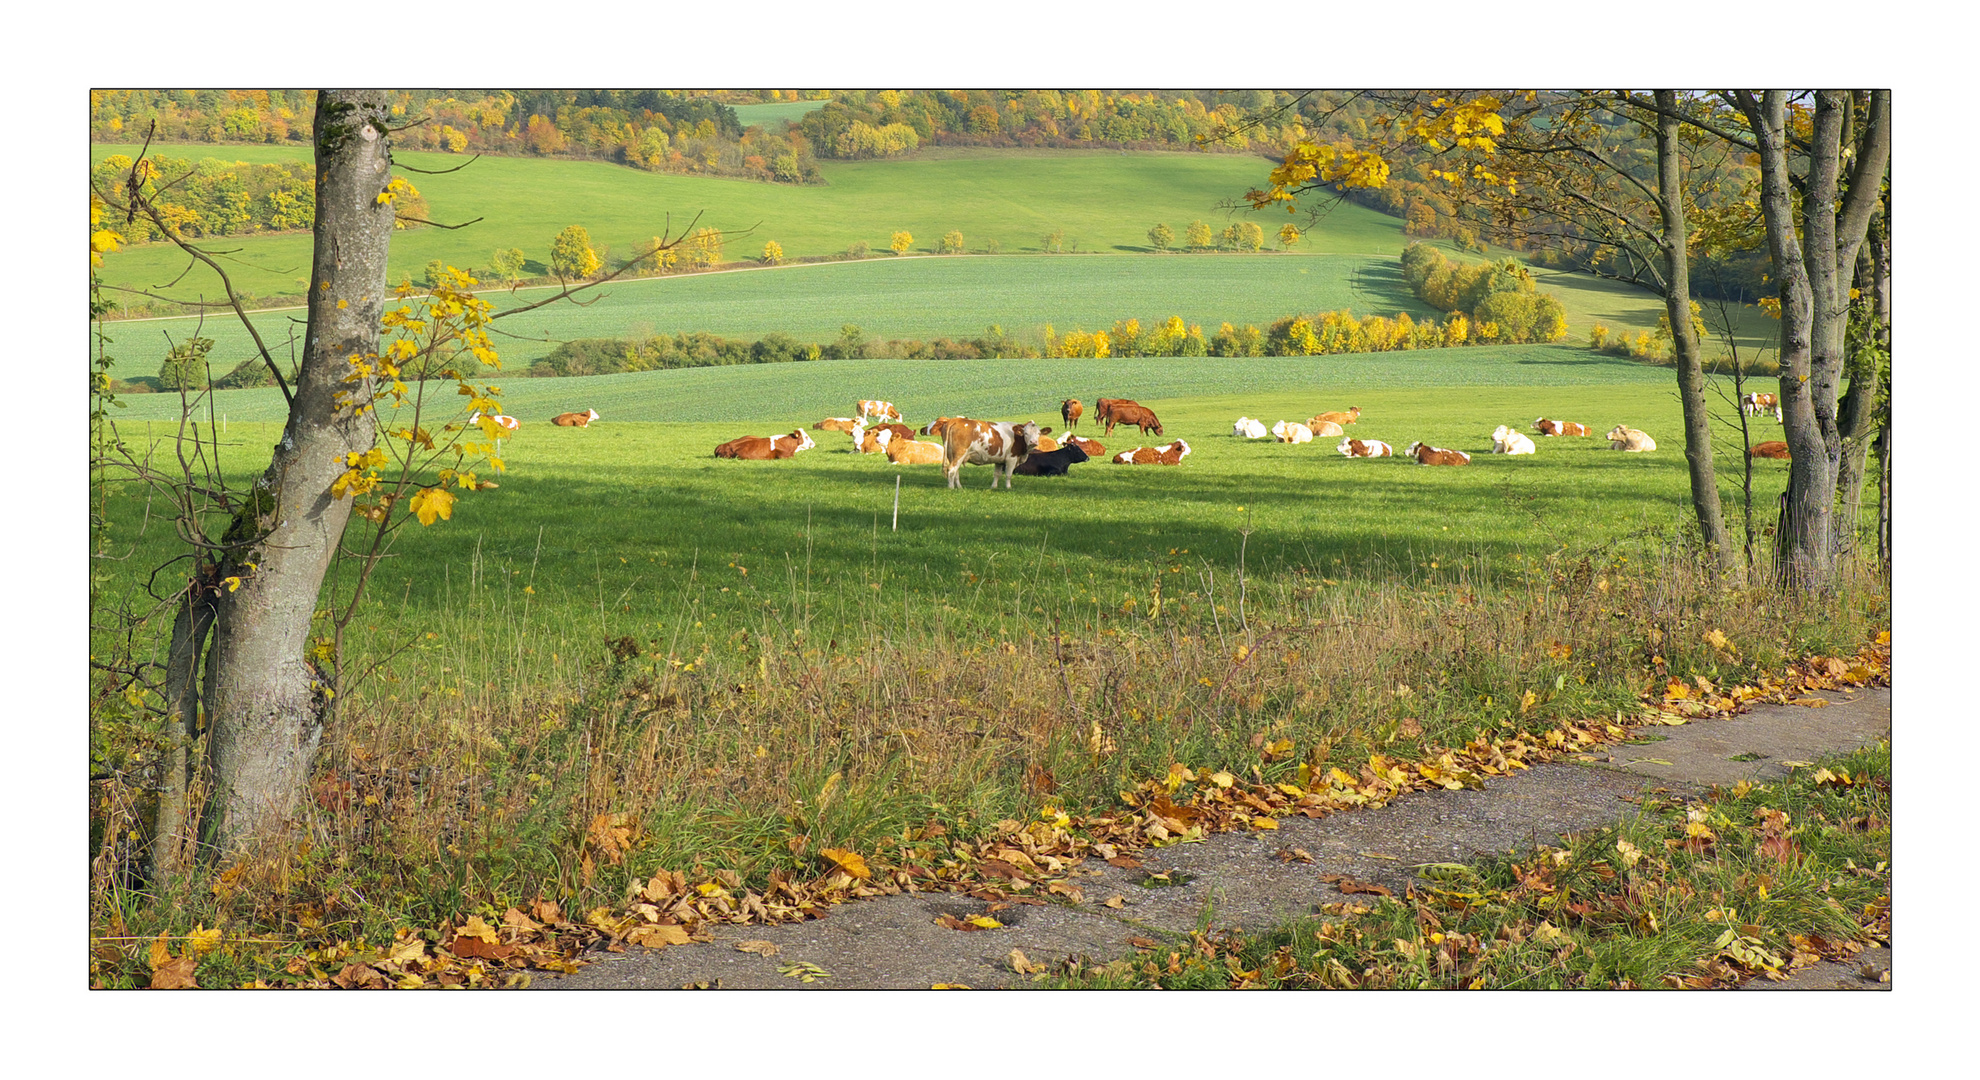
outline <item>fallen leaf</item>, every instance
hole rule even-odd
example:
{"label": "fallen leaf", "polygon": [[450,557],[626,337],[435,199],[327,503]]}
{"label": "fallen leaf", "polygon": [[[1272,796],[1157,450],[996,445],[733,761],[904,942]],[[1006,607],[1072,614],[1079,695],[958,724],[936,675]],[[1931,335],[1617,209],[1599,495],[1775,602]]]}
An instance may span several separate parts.
{"label": "fallen leaf", "polygon": [[1114,909],[1121,909],[1125,904],[1125,900],[1124,896],[1117,894],[1102,902],[1104,906]]}
{"label": "fallen leaf", "polygon": [[1363,893],[1384,896],[1393,896],[1393,892],[1384,886],[1352,877],[1346,874],[1322,875],[1321,881],[1334,885],[1341,893],[1354,894]]}
{"label": "fallen leaf", "polygon": [[657,949],[672,945],[685,945],[691,940],[686,929],[678,925],[664,924],[646,924],[635,928],[626,935],[626,940],[634,944]]}
{"label": "fallen leaf", "polygon": [[187,935],[187,942],[192,947],[194,957],[203,957],[219,946],[221,938],[220,928],[205,929],[202,923]]}
{"label": "fallen leaf", "polygon": [[778,972],[787,977],[796,978],[805,983],[811,982],[830,977],[830,973],[817,965],[803,960],[779,965]]}
{"label": "fallen leaf", "polygon": [[1019,974],[1043,974],[1048,970],[1046,965],[1030,961],[1020,949],[1012,949],[1007,959],[1013,971]]}
{"label": "fallen leaf", "polygon": [[1278,850],[1275,855],[1280,861],[1288,863],[1296,862],[1307,864],[1314,862],[1314,857],[1302,848],[1294,847],[1287,847]]}
{"label": "fallen leaf", "polygon": [[1132,936],[1126,939],[1128,944],[1138,949],[1152,949],[1157,947],[1159,943],[1155,940],[1139,936]]}
{"label": "fallen leaf", "polygon": [[1831,703],[1824,699],[1813,697],[1792,698],[1788,703],[1795,705],[1814,708],[1828,707]]}
{"label": "fallen leaf", "polygon": [[169,961],[154,968],[150,989],[178,989],[199,988],[195,975],[197,960],[194,956],[186,955]]}
{"label": "fallen leaf", "polygon": [[1268,817],[1253,817],[1250,822],[1250,826],[1255,830],[1276,830],[1278,827],[1278,823],[1275,819]]}
{"label": "fallen leaf", "polygon": [[763,940],[743,940],[735,943],[734,948],[738,951],[769,957],[777,955],[780,950],[776,944]]}
{"label": "fallen leaf", "polygon": [[930,989],[941,990],[968,990],[972,988],[967,985],[956,983],[937,983],[931,985]]}
{"label": "fallen leaf", "polygon": [[826,848],[821,850],[820,854],[832,862],[842,871],[852,878],[866,880],[871,878],[871,873],[862,856],[848,850]]}

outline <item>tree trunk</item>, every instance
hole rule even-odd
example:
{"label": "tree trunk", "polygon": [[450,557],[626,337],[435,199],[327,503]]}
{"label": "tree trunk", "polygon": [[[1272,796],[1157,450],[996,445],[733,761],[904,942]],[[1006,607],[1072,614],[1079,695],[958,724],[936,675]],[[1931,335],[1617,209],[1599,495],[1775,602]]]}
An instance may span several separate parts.
{"label": "tree trunk", "polygon": [[1887,420],[1877,441],[1877,452],[1879,460],[1879,507],[1878,528],[1880,560],[1887,577],[1891,566],[1892,541],[1891,520],[1891,435],[1890,426]]}
{"label": "tree trunk", "polygon": [[1784,584],[1792,590],[1826,592],[1835,579],[1835,500],[1842,442],[1837,426],[1837,394],[1845,356],[1849,277],[1875,205],[1890,150],[1889,93],[1881,90],[1871,95],[1864,135],[1855,148],[1855,171],[1840,213],[1836,209],[1840,188],[1842,137],[1849,101],[1841,91],[1817,93],[1810,148],[1795,157],[1808,163],[1802,214],[1797,218],[1787,145],[1786,92],[1769,90],[1757,101],[1750,91],[1738,91],[1735,97],[1751,126],[1758,147],[1762,178],[1760,203],[1781,300],[1780,397],[1785,437],[1792,457],[1776,551]]}
{"label": "tree trunk", "polygon": [[174,621],[167,657],[165,681],[166,722],[154,824],[149,876],[154,888],[169,889],[189,865],[189,792],[191,785],[190,751],[198,736],[199,702],[198,690],[199,662],[216,614],[212,598],[210,574],[202,573],[189,583]]}
{"label": "tree trunk", "polygon": [[1660,111],[1656,124],[1658,167],[1658,201],[1663,225],[1658,239],[1666,267],[1665,299],[1676,361],[1677,379],[1685,426],[1685,449],[1694,509],[1705,544],[1723,574],[1740,574],[1742,569],[1737,548],[1726,527],[1716,473],[1700,343],[1692,321],[1688,274],[1687,227],[1685,210],[1676,91],[1661,90],[1654,92]]}
{"label": "tree trunk", "polygon": [[[1876,404],[1886,359],[1887,333],[1879,326],[1866,341],[1857,341],[1847,362],[1849,386],[1842,399],[1838,413],[1838,431],[1841,443],[1838,463],[1835,550],[1839,560],[1848,561],[1855,556],[1860,529],[1861,499],[1870,447],[1879,431]],[[1878,240],[1879,230],[1873,230],[1855,265],[1857,288],[1871,295],[1873,320],[1887,313],[1880,301],[1888,281],[1888,251]]]}
{"label": "tree trunk", "polygon": [[321,731],[322,683],[305,653],[325,573],[351,512],[351,500],[332,498],[331,484],[344,470],[343,456],[371,448],[376,433],[368,380],[345,384],[353,358],[376,354],[386,290],[386,262],[395,211],[382,197],[390,180],[387,95],[381,91],[322,91],[315,121],[316,211],[305,345],[288,421],[267,469],[236,516],[221,576],[240,576],[240,588],[219,594],[206,692],[213,779],[212,841],[226,854],[281,837],[300,805]]}

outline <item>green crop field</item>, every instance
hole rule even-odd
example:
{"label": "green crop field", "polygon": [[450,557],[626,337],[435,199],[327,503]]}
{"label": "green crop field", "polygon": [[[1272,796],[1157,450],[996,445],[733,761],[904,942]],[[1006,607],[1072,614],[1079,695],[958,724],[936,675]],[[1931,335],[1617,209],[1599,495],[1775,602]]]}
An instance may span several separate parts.
{"label": "green crop field", "polygon": [[[540,265],[556,232],[575,222],[621,256],[701,212],[702,222],[735,234],[724,251],[730,259],[749,258],[774,238],[792,259],[836,254],[858,240],[883,253],[893,230],[908,229],[924,253],[949,229],[959,229],[973,253],[997,242],[1000,258],[873,259],[861,264],[670,277],[617,284],[600,305],[532,315],[533,323],[504,330],[535,339],[696,330],[752,337],[775,331],[828,340],[848,321],[881,338],[976,335],[992,322],[1018,333],[1043,326],[1101,328],[1119,319],[1182,316],[1192,321],[1266,324],[1289,313],[1349,307],[1358,314],[1430,313],[1406,291],[1396,274],[1396,257],[1407,242],[1398,220],[1347,203],[1335,207],[1302,241],[1297,254],[1125,257],[1147,251],[1146,229],[1159,219],[1177,229],[1198,218],[1220,227],[1227,217],[1218,206],[1258,181],[1264,160],[1243,155],[934,149],[906,160],[825,163],[825,186],[799,187],[653,174],[605,163],[489,157],[458,173],[415,177],[440,221],[480,220],[468,230],[409,230],[394,237],[391,273],[415,278],[430,259],[477,267],[497,248],[520,247]],[[1648,293],[1583,275],[1539,272],[1568,309],[1571,340],[1581,341],[1596,320],[1630,332],[1655,329],[1662,306]],[[309,237],[298,235],[227,239],[229,273],[238,288],[258,295],[297,293],[307,272]],[[185,257],[156,243],[106,256],[103,277],[113,285],[154,287],[178,280],[170,296],[217,296],[217,281],[202,266],[181,278]],[[304,156],[304,148],[161,146],[164,155],[263,161]],[[1120,258],[1027,258],[1050,230],[1064,229],[1068,249]],[[1753,318],[1741,327],[1744,348],[1761,348],[1772,324]],[[407,153],[404,163],[428,169],[460,165],[458,157]],[[510,362],[534,360],[549,348],[523,345]],[[216,358],[245,356],[222,336]],[[97,145],[95,159],[135,147]],[[183,320],[157,326],[183,338]]]}
{"label": "green crop field", "polygon": [[745,127],[760,126],[773,131],[781,129],[809,112],[817,110],[828,103],[824,100],[810,101],[789,101],[733,106],[738,121]]}
{"label": "green crop field", "polygon": [[[483,601],[541,621],[564,657],[604,635],[654,635],[658,627],[711,639],[807,617],[824,629],[883,619],[912,634],[941,618],[986,635],[1014,632],[1027,616],[1113,613],[1160,581],[1186,613],[1210,583],[1235,581],[1241,543],[1259,595],[1318,577],[1439,581],[1454,573],[1488,575],[1569,544],[1581,547],[1681,525],[1689,513],[1678,409],[1667,372],[1541,346],[1290,361],[841,361],[519,383],[509,406],[526,424],[508,446],[500,490],[463,497],[450,523],[412,530],[376,581],[380,631],[440,619],[473,588]],[[815,432],[819,447],[784,462],[714,460],[711,447],[738,434],[774,434],[823,415],[847,413],[855,396],[890,396],[918,424],[940,411],[1036,419],[1057,428],[1056,402],[1065,395],[1132,396],[1158,410],[1167,428],[1162,440],[1121,429],[1102,439],[1111,451],[1185,438],[1194,451],[1180,468],[1077,465],[1069,478],[1018,478],[1015,491],[988,491],[989,469],[965,467],[963,491],[947,490],[939,467],[895,467],[878,455],[853,455],[841,433]],[[1324,439],[1302,447],[1232,438],[1229,425],[1240,413],[1270,422],[1352,405],[1364,409],[1353,433],[1403,446],[1417,439],[1475,454],[1468,468],[1425,468],[1404,460],[1346,460]],[[1502,423],[1526,429],[1539,414],[1577,420],[1601,432],[1622,421],[1660,438],[1654,454],[1612,453],[1601,439],[1538,439],[1539,454],[1512,458],[1490,456],[1490,430]],[[229,398],[223,461],[238,482],[259,469],[280,429]],[[557,429],[543,421],[551,409],[596,404],[606,419],[588,429]],[[1761,462],[1755,505],[1769,506],[1785,481],[1784,463]],[[144,509],[135,497],[119,513],[118,533],[129,540]],[[163,426],[120,416],[126,435],[163,434]],[[1727,497],[1736,498],[1737,458],[1722,451]],[[900,529],[890,527],[896,477],[900,478]],[[479,671],[492,659],[461,655],[455,665]]]}

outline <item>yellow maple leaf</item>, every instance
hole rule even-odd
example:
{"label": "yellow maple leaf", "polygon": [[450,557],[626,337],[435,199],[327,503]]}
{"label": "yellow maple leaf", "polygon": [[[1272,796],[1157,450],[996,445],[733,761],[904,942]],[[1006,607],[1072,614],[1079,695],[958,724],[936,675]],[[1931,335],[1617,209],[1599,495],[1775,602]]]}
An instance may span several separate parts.
{"label": "yellow maple leaf", "polygon": [[1004,926],[1000,921],[985,915],[977,915],[969,918],[967,922],[983,929],[996,929]]}
{"label": "yellow maple leaf", "polygon": [[453,505],[457,498],[452,493],[439,488],[427,488],[414,495],[411,501],[411,508],[423,526],[430,526],[437,519],[450,520]]}
{"label": "yellow maple leaf", "polygon": [[221,930],[217,927],[208,930],[200,924],[186,936],[194,956],[202,957],[211,952],[221,943]]}

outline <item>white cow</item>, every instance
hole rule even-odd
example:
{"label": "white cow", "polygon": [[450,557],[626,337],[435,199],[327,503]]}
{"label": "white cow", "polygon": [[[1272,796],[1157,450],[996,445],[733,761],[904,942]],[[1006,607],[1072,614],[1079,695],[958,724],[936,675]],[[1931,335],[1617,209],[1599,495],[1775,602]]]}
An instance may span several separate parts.
{"label": "white cow", "polygon": [[1279,421],[1272,427],[1271,432],[1274,438],[1281,442],[1294,444],[1311,442],[1313,438],[1312,430],[1303,422],[1293,421]]}
{"label": "white cow", "polygon": [[1512,455],[1536,453],[1536,445],[1532,439],[1523,433],[1505,425],[1500,425],[1493,433],[1493,452]]}
{"label": "white cow", "polygon": [[1266,437],[1267,432],[1262,422],[1251,418],[1241,416],[1233,425],[1233,436],[1254,439]]}

